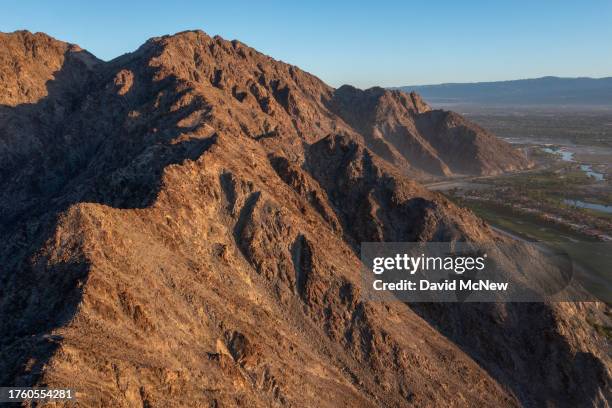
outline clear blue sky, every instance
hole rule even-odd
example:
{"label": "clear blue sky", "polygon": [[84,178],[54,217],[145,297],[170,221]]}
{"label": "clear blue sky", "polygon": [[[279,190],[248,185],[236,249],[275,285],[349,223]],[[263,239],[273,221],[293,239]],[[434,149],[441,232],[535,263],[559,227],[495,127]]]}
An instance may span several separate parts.
{"label": "clear blue sky", "polygon": [[211,35],[219,34],[227,39],[238,39],[273,57],[296,65],[320,77],[333,86],[349,83],[359,87],[514,79],[550,75],[599,77],[612,75],[612,0],[576,1],[553,0],[425,1],[262,1],[134,1],[130,0],[62,1],[0,0],[0,31],[8,32],[20,29],[45,32],[59,39],[76,43],[106,60],[135,49],[148,38],[198,27]]}

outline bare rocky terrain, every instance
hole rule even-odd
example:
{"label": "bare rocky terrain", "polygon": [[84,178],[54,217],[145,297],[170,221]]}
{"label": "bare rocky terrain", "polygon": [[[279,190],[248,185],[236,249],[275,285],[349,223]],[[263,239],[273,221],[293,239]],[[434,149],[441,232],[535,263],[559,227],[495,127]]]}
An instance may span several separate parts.
{"label": "bare rocky terrain", "polygon": [[363,91],[347,86],[335,90],[299,68],[274,60],[241,43],[195,31],[151,39],[134,52],[105,63],[76,46],[25,31],[0,36],[0,386],[72,387],[78,391],[77,406],[150,407],[244,407],[565,406],[609,406],[611,369],[609,341],[588,322],[610,313],[608,306],[599,303],[446,305],[363,302],[360,296],[360,241],[492,241],[502,239],[477,217],[420,185],[416,179],[463,174],[494,174],[531,165],[526,158],[490,133],[455,113],[430,109],[418,95],[375,88]]}

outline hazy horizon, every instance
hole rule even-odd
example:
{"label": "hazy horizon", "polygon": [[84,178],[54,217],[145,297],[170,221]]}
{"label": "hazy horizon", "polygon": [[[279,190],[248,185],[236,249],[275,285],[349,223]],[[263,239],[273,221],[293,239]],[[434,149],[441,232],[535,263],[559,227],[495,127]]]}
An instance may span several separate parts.
{"label": "hazy horizon", "polygon": [[499,79],[500,80],[483,81],[475,80],[477,81],[455,82],[429,83],[425,84],[409,84],[397,86],[397,87],[418,86],[428,86],[451,85],[457,85],[480,84],[484,83],[507,82],[542,79],[546,78],[565,79],[584,79],[595,80],[608,79],[612,78],[612,74],[608,75],[602,76],[601,77],[579,76],[565,76],[547,75],[539,77],[521,78]]}

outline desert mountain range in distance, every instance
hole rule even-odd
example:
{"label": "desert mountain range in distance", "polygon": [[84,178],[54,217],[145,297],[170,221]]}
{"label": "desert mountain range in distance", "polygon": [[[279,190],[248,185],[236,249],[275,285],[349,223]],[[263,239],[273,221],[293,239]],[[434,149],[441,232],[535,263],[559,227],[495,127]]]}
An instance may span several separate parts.
{"label": "desert mountain range in distance", "polygon": [[596,78],[581,77],[577,78],[565,78],[549,76],[540,78],[487,82],[461,83],[448,83],[432,85],[403,86],[396,88],[408,92],[417,92],[432,104],[459,104],[516,106],[549,106],[612,107],[612,77]]}
{"label": "desert mountain range in distance", "polygon": [[83,49],[42,34],[22,31],[0,36],[0,386],[74,387],[80,406],[147,407],[260,407],[557,406],[562,407],[609,406],[611,383],[610,343],[591,323],[611,314],[604,303],[413,304],[361,301],[359,243],[367,241],[504,241],[485,222],[418,183],[422,178],[471,174],[495,174],[531,166],[521,152],[456,113],[431,109],[418,94],[374,88],[363,91],[346,85],[335,89],[297,67],[274,60],[241,43],[192,31],[151,39],[135,51],[105,63]]}

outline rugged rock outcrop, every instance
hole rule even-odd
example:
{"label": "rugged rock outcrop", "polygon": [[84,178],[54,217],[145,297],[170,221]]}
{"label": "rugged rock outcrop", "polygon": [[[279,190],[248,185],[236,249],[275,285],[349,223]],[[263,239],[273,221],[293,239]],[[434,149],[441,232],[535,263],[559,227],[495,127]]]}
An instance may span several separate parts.
{"label": "rugged rock outcrop", "polygon": [[396,90],[392,91],[381,88],[373,88],[363,91],[346,85],[335,91],[330,105],[332,110],[354,129],[362,135],[368,147],[397,166],[414,169],[436,176],[448,176],[466,174],[478,175],[495,174],[529,167],[530,163],[524,155],[482,128],[453,112],[432,109],[414,92],[409,94]]}
{"label": "rugged rock outcrop", "polygon": [[[298,68],[273,60],[238,42],[230,42],[198,31],[151,39],[136,51],[104,64],[83,51],[40,34],[2,34],[2,86],[9,91],[0,112],[0,385],[74,387],[82,406],[296,406],[543,406],[606,406],[610,388],[609,343],[587,323],[587,317],[608,310],[605,305],[484,305],[468,307],[362,302],[358,245],[363,240],[501,240],[470,212],[423,188],[405,174],[502,171],[525,163],[491,135],[451,113],[431,111],[417,96],[379,90],[333,89]],[[460,140],[489,145],[465,148],[477,164],[454,162],[443,147]],[[403,151],[404,138],[411,147]]]}

